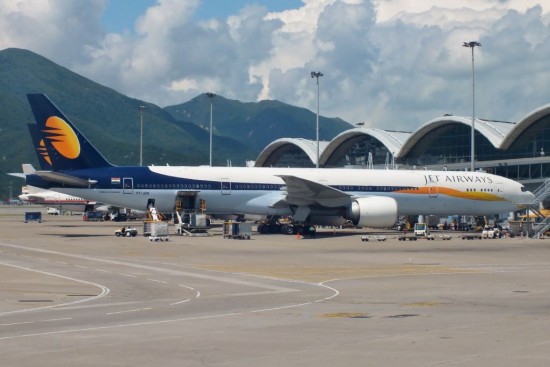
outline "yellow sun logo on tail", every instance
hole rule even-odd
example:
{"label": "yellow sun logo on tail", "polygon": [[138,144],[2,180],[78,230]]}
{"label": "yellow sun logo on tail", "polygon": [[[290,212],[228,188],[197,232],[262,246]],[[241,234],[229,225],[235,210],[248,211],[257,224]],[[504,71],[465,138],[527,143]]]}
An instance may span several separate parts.
{"label": "yellow sun logo on tail", "polygon": [[36,149],[39,153],[39,154],[50,166],[52,165],[51,160],[49,156],[43,139],[41,139],[39,143],[39,147],[36,148]]}
{"label": "yellow sun logo on tail", "polygon": [[64,157],[68,159],[74,159],[78,157],[80,153],[80,143],[73,129],[62,119],[55,116],[50,116],[46,122],[46,129],[42,131],[46,134],[45,139],[49,140],[56,151],[60,153]]}

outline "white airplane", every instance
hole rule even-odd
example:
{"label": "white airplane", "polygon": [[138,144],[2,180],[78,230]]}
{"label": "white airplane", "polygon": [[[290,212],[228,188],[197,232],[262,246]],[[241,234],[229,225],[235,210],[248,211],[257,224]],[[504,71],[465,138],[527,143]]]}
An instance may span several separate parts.
{"label": "white airplane", "polygon": [[98,206],[96,202],[91,201],[70,195],[65,194],[32,186],[25,186],[21,195],[18,196],[21,201],[28,203],[41,205],[46,207],[53,208],[63,211],[82,212],[95,210],[104,212],[108,211],[108,207],[101,205]]}
{"label": "white airplane", "polygon": [[311,224],[338,225],[351,221],[356,226],[380,228],[392,226],[399,215],[487,215],[512,212],[533,201],[533,195],[521,184],[503,177],[481,172],[295,168],[150,166],[118,167],[109,163],[44,94],[28,94],[28,98],[44,143],[45,152],[52,165],[53,171],[36,171],[26,176],[27,184],[122,207],[144,210],[152,205],[162,212],[170,212],[179,207],[198,208],[200,203],[206,203],[206,213],[225,215],[291,216],[294,221]]}

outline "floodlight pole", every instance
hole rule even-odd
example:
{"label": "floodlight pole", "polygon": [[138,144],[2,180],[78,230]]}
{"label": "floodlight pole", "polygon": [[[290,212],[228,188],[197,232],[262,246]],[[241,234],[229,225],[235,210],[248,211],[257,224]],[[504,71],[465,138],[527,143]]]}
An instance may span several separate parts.
{"label": "floodlight pole", "polygon": [[213,135],[212,131],[213,127],[213,98],[216,94],[209,92],[205,94],[207,95],[207,96],[210,100],[210,125],[209,130],[210,134],[209,139],[209,165],[212,166],[212,147]]}
{"label": "floodlight pole", "polygon": [[475,163],[474,165],[475,157],[475,137],[474,139],[475,133],[475,83],[474,50],[475,46],[481,46],[480,42],[474,41],[469,42],[464,42],[463,47],[471,48],[472,62],[472,111],[471,134],[471,171],[474,172],[475,168]]}
{"label": "floodlight pole", "polygon": [[145,108],[145,106],[141,105],[139,106],[140,112],[140,158],[139,165],[142,166],[142,158],[143,148],[143,112]]}
{"label": "floodlight pole", "polygon": [[317,105],[316,126],[316,135],[317,151],[316,168],[319,168],[320,151],[319,144],[319,91],[319,77],[322,77],[324,74],[320,72],[311,71],[311,76],[312,78],[316,78],[317,88]]}

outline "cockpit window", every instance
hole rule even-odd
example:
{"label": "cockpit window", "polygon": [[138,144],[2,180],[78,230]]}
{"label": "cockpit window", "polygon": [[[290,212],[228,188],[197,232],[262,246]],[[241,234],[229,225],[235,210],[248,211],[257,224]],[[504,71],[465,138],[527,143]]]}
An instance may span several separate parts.
{"label": "cockpit window", "polygon": [[522,192],[526,192],[527,191],[526,187],[522,186],[521,189]]}

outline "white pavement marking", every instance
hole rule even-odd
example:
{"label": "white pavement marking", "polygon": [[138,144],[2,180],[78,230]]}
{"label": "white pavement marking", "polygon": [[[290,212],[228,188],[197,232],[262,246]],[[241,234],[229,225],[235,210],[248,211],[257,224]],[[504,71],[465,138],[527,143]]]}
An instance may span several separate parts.
{"label": "white pavement marking", "polygon": [[67,318],[62,318],[50,319],[44,320],[41,322],[53,322],[67,320],[71,320],[74,318],[70,317],[65,317]]}
{"label": "white pavement marking", "polygon": [[[321,287],[334,291],[332,295],[316,300],[295,304],[238,312],[173,319],[131,323],[94,327],[62,330],[1,337],[0,340],[16,339],[29,337],[53,335],[111,329],[127,327],[154,325],[169,323],[230,317],[256,313],[274,311],[305,306],[318,302],[322,302],[336,297],[339,293],[339,291],[322,283],[310,283],[285,279],[276,279],[279,281],[289,283],[298,283]],[[296,289],[264,284],[256,282],[233,279],[229,279],[225,277],[200,274],[184,271],[161,268],[139,264],[134,264],[121,261],[111,260],[80,255],[62,253],[48,250],[36,249],[16,245],[0,243],[0,245],[27,250],[46,253],[98,262],[113,264],[167,273],[171,275],[176,275],[187,276],[196,278],[228,283],[251,286],[267,289],[280,292],[292,292],[299,291]],[[150,310],[151,308],[140,309],[121,311],[117,313],[134,312],[145,310]],[[200,292],[197,292],[196,297],[200,297]],[[191,288],[183,285],[179,285],[186,288]]]}
{"label": "white pavement marking", "polygon": [[185,303],[191,300],[192,299],[185,299],[185,300],[173,303],[170,304],[170,306],[178,305],[184,303]]}
{"label": "white pavement marking", "polygon": [[167,282],[165,281],[153,279],[149,279],[149,278],[146,280],[153,282],[165,284],[167,284]]}
{"label": "white pavement marking", "polygon": [[153,308],[141,308],[139,309],[134,309],[121,311],[106,313],[106,315],[114,315],[118,314],[127,313],[143,311],[151,310]]}
{"label": "white pavement marking", "polygon": [[77,304],[87,302],[104,297],[110,292],[109,288],[100,284],[87,281],[83,280],[52,273],[10,264],[4,262],[0,262],[0,265],[8,266],[24,270],[43,274],[73,281],[94,286],[100,288],[101,292],[99,295],[86,298],[71,302],[63,303],[55,305],[33,308],[29,309],[25,309],[3,312],[0,313],[0,316],[8,315],[18,313],[31,312],[39,310],[49,309],[54,308],[59,308],[63,307]]}
{"label": "white pavement marking", "polygon": [[196,298],[200,297],[201,293],[200,291],[196,291],[196,289],[192,287],[180,284],[177,286],[189,289],[196,292],[195,298],[196,296]]}
{"label": "white pavement marking", "polygon": [[[268,289],[275,291],[282,291],[293,292],[297,291],[296,289],[261,283],[246,280],[232,279],[224,276],[208,275],[173,269],[162,268],[140,264],[94,257],[82,255],[64,253],[50,250],[32,248],[18,245],[4,243],[0,243],[0,246],[2,246],[29,251],[52,254],[95,262],[99,262],[114,265],[120,265],[128,267],[137,268],[145,270],[149,270],[170,275],[186,276],[194,278],[203,279],[225,283]],[[74,266],[81,267],[79,264]],[[203,268],[199,270],[205,271]]]}
{"label": "white pavement marking", "polygon": [[[300,307],[315,303],[316,301],[270,308],[232,313],[219,314],[184,318],[164,320],[144,322],[122,324],[75,329],[71,329],[54,331],[49,332],[35,333],[12,336],[0,337],[0,340],[18,339],[22,338],[42,336],[62,334],[93,331],[112,329],[118,328],[131,327],[154,325],[169,323],[202,320],[239,316],[256,313],[281,310],[291,308]],[[317,285],[334,290],[336,293],[328,297],[323,298],[322,300],[327,300],[336,296],[340,293],[333,288],[317,283]]]}
{"label": "white pavement marking", "polygon": [[29,321],[25,322],[11,323],[4,324],[0,324],[0,326],[11,326],[15,325],[30,324],[34,323],[34,321]]}

